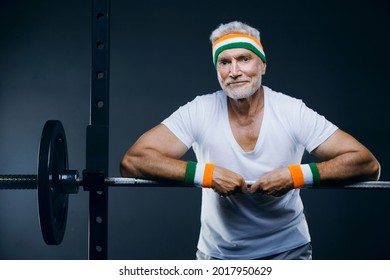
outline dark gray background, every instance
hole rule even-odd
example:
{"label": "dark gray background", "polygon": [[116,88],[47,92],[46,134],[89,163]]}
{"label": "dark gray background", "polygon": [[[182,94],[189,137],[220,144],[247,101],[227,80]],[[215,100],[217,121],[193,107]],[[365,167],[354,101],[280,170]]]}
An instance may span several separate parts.
{"label": "dark gray background", "polygon": [[[207,1],[134,1],[112,0],[111,27],[110,169],[110,176],[119,176],[119,160],[128,147],[145,131],[158,123],[178,107],[200,94],[205,94],[219,89],[211,58],[209,34],[220,23],[235,20],[242,20],[260,29],[268,63],[264,84],[274,89],[302,99],[311,107],[365,144],[377,157],[382,165],[382,180],[390,180],[390,166],[388,110],[389,42],[390,10],[386,0],[277,1]],[[68,141],[70,169],[85,169],[85,151],[86,127],[89,122],[89,90],[91,23],[90,1],[54,1],[2,0],[0,10],[0,174],[35,174],[41,129],[47,119],[60,119],[64,124]],[[175,188],[157,189],[110,189],[109,202],[109,259],[193,259],[199,230],[200,190]],[[315,259],[390,259],[389,191],[302,190],[313,241]],[[54,247],[45,245],[40,234],[35,191],[0,191],[0,259],[87,259],[88,241],[88,194],[81,190],[78,195],[71,195],[67,230],[63,243]]]}

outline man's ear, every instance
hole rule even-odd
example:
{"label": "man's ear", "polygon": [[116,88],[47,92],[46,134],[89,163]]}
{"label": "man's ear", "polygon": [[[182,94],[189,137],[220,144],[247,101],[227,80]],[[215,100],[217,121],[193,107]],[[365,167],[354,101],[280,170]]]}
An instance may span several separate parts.
{"label": "man's ear", "polygon": [[262,66],[263,71],[262,69],[262,75],[265,75],[266,71],[266,68],[267,64],[262,61],[261,60]]}

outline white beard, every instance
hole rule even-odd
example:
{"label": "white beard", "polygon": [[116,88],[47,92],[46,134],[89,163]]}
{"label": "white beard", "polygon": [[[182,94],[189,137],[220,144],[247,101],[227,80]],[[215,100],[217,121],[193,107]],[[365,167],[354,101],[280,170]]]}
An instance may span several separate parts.
{"label": "white beard", "polygon": [[218,80],[222,89],[223,89],[227,96],[235,100],[247,98],[251,96],[261,87],[262,81],[262,72],[260,67],[257,75],[253,77],[249,83],[246,83],[240,86],[230,87],[225,84],[227,84],[232,81],[234,81],[232,79],[228,79],[224,81],[222,81],[222,77],[221,79],[219,72],[218,75]]}

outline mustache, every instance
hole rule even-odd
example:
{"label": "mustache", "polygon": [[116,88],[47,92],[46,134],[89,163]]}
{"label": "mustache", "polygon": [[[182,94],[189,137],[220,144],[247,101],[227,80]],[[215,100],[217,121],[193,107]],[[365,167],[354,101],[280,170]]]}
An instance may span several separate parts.
{"label": "mustache", "polygon": [[233,80],[229,79],[231,80],[226,80],[225,83],[227,85],[238,83],[246,82],[250,82],[252,81],[247,79],[237,80]]}

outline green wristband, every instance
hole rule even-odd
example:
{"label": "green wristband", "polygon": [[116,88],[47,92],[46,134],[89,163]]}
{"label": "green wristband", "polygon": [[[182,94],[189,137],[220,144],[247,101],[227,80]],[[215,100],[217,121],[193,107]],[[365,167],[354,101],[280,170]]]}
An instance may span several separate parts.
{"label": "green wristband", "polygon": [[317,165],[314,163],[309,163],[309,166],[313,175],[313,186],[317,186],[320,185],[320,175]]}
{"label": "green wristband", "polygon": [[194,184],[194,180],[195,176],[196,168],[197,163],[196,162],[188,161],[185,174],[185,185],[188,186],[193,186]]}

